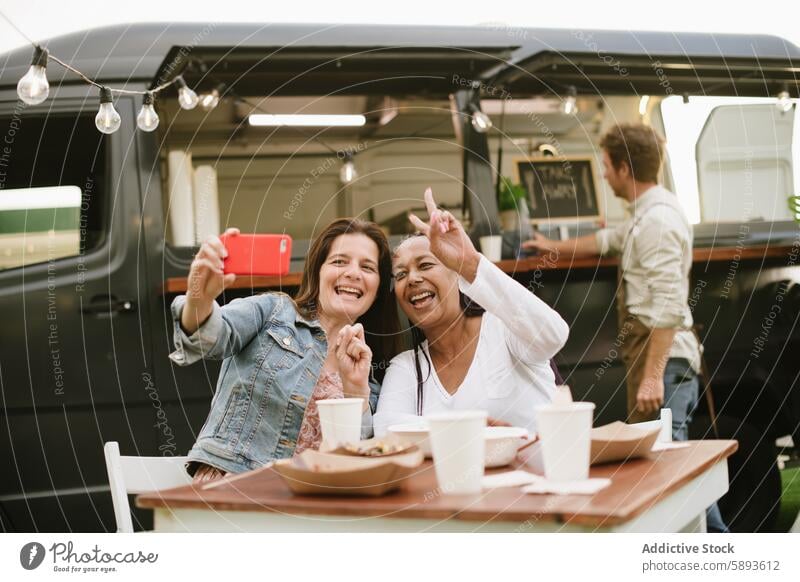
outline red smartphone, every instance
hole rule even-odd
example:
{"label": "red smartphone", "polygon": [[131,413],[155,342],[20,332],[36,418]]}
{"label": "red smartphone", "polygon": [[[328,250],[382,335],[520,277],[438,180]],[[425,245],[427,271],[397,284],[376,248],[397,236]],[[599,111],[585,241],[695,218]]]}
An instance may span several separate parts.
{"label": "red smartphone", "polygon": [[221,235],[220,239],[228,252],[228,256],[223,260],[223,270],[225,274],[232,273],[239,275],[272,276],[285,275],[289,273],[292,238],[288,235],[266,234],[240,234],[236,235]]}

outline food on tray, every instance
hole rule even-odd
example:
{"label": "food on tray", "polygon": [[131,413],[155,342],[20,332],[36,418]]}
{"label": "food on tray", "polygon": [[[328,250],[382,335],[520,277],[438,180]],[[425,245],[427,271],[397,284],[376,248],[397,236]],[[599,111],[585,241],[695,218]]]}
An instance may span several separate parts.
{"label": "food on tray", "polygon": [[343,447],[351,453],[363,456],[379,456],[395,454],[408,449],[409,445],[396,442],[389,442],[381,440],[373,440],[361,442],[363,443],[348,444]]}

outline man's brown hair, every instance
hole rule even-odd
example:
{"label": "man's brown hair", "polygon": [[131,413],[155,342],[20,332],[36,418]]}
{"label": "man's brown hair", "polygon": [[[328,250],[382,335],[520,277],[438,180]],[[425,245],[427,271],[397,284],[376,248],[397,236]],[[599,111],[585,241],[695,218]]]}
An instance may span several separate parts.
{"label": "man's brown hair", "polygon": [[664,140],[650,125],[623,123],[615,126],[606,133],[601,140],[600,145],[607,153],[614,168],[618,170],[623,162],[628,165],[635,181],[642,182],[657,182],[663,156]]}

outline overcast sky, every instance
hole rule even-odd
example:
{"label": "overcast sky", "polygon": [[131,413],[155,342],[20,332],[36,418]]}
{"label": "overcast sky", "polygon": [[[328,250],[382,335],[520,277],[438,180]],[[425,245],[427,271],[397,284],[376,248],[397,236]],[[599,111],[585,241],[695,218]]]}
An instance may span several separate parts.
{"label": "overcast sky", "polygon": [[[31,38],[41,40],[66,33],[104,25],[135,22],[178,22],[185,21],[238,22],[378,23],[461,25],[504,22],[513,27],[525,27],[638,30],[763,33],[779,35],[800,46],[800,4],[797,0],[723,1],[713,0],[615,0],[611,2],[595,0],[404,0],[393,2],[389,0],[296,0],[285,2],[278,0],[191,0],[187,1],[131,0],[124,2],[89,0],[0,0],[0,10]],[[0,18],[0,53],[25,44],[25,40]]]}

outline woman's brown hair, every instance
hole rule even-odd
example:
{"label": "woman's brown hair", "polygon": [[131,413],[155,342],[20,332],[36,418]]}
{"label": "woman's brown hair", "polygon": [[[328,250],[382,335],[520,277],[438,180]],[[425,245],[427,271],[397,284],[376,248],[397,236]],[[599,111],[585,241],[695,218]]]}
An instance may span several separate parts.
{"label": "woman's brown hair", "polygon": [[384,233],[375,223],[353,218],[342,218],[329,223],[313,241],[308,252],[300,286],[294,300],[299,313],[306,318],[315,319],[318,315],[318,302],[320,287],[320,270],[328,256],[334,240],[343,234],[363,234],[375,242],[378,248],[378,269],[380,281],[375,300],[368,310],[358,320],[364,327],[366,341],[373,353],[372,363],[375,379],[381,381],[389,362],[400,350],[400,327],[396,302],[391,289],[392,273],[392,260],[388,241]]}

